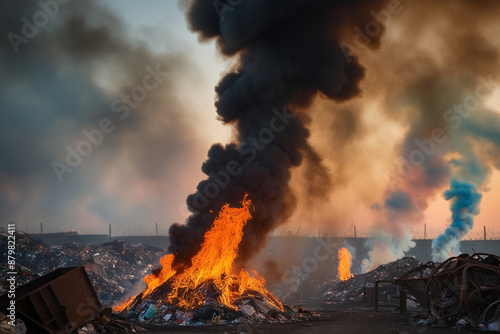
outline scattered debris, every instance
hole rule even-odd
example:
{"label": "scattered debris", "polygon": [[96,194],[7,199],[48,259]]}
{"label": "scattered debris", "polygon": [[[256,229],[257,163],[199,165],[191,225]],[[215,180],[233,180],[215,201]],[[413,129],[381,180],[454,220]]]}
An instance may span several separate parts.
{"label": "scattered debris", "polygon": [[25,324],[24,321],[18,318],[15,321],[15,326],[13,326],[8,322],[11,321],[5,314],[0,312],[0,333],[5,334],[23,334],[27,333],[27,329]]}
{"label": "scattered debris", "polygon": [[399,298],[395,285],[399,285],[409,293],[418,307],[425,307],[427,314],[421,314],[422,319],[416,323],[417,326],[450,327],[457,329],[469,328],[498,331],[500,327],[500,257],[492,254],[476,253],[470,256],[466,254],[450,258],[438,265],[432,262],[421,264],[413,258],[405,258],[383,265],[368,273],[356,276],[346,281],[338,283],[333,286],[327,284],[327,291],[322,295],[332,301],[344,302],[348,301],[359,302],[364,300],[363,292],[374,286],[377,281],[384,281],[391,282],[384,288],[379,289],[379,298],[384,296],[386,302],[393,296]]}
{"label": "scattered debris", "polygon": [[[439,265],[432,263],[422,264],[413,257],[408,257],[383,265],[365,274],[357,275],[345,281],[332,280],[321,285],[319,299],[335,302],[349,302],[360,303],[366,301],[368,289],[373,289],[376,281],[389,281],[388,285],[380,287],[381,302],[391,302],[393,297],[399,297],[398,285],[407,291],[417,307],[422,306],[426,311],[414,325],[421,326],[469,328],[500,331],[500,256],[476,253],[470,256],[466,254],[450,258]],[[37,279],[59,267],[83,266],[101,303],[110,306],[128,294],[159,261],[164,251],[158,248],[116,240],[108,243],[85,246],[74,243],[50,246],[25,234],[17,234],[16,239],[16,286],[22,286]],[[197,326],[206,325],[276,323],[318,319],[318,315],[301,308],[294,308],[284,304],[279,308],[265,296],[254,291],[249,291],[237,300],[231,308],[218,301],[218,292],[211,290],[212,285],[206,282],[193,289],[204,298],[202,305],[186,310],[173,303],[168,303],[161,298],[161,294],[169,291],[168,285],[157,293],[143,298],[140,293],[121,314],[114,314],[108,307],[75,331],[79,334],[131,332],[145,331],[144,327],[171,325],[186,325]],[[10,326],[5,314],[0,313],[0,333],[27,333],[26,324],[18,317],[15,330]],[[6,264],[0,264],[0,294],[7,292],[6,279],[9,269]],[[0,230],[0,247],[6,250],[7,237]],[[7,263],[5,251],[0,256],[0,262]]]}
{"label": "scattered debris", "polygon": [[14,267],[15,270],[11,270],[6,262],[5,263],[0,264],[0,278],[1,276],[0,285],[0,296],[8,291],[8,282],[6,279],[9,275],[8,273],[13,271],[17,273],[16,278],[16,286],[20,286],[25,284],[41,276],[28,269],[16,263]]}
{"label": "scattered debris", "polygon": [[[16,254],[17,270],[16,285],[20,286],[35,278],[46,274],[60,267],[71,267],[84,265],[88,275],[100,300],[103,305],[110,306],[114,303],[119,301],[130,293],[134,286],[141,283],[143,279],[159,261],[163,253],[162,249],[145,245],[116,240],[111,242],[86,246],[75,243],[60,245],[47,245],[40,241],[25,234],[20,233],[16,235]],[[7,263],[7,235],[0,232],[0,263]],[[1,265],[0,270],[1,279],[0,288],[5,289],[6,268]]]}
{"label": "scattered debris", "polygon": [[129,320],[133,322],[144,326],[179,325],[218,325],[248,323],[250,324],[263,323],[278,323],[317,319],[319,317],[316,313],[284,305],[284,310],[282,311],[269,304],[265,298],[261,296],[248,296],[243,298],[237,302],[238,306],[237,310],[232,309],[217,303],[212,299],[207,299],[204,305],[193,310],[183,310],[175,305],[162,305],[160,301],[154,301],[150,299],[141,299],[140,296],[126,309],[121,314],[126,315]]}
{"label": "scattered debris", "polygon": [[[83,266],[78,267],[66,267],[58,269],[16,288],[15,303],[15,315],[8,308],[10,298],[8,294],[0,295],[0,308],[5,312],[10,312],[8,316],[0,312],[0,333],[7,333],[18,334],[47,332],[55,334],[66,333],[89,334],[101,334],[145,331],[142,327],[131,323],[124,318],[112,313],[111,308],[103,308],[100,303]],[[10,323],[15,320],[15,327]]]}
{"label": "scattered debris", "polygon": [[101,313],[99,317],[88,323],[83,326],[76,331],[77,334],[101,334],[120,333],[124,333],[141,332],[146,331],[146,329],[136,324],[131,323],[127,319],[122,316],[117,315],[112,313],[111,309],[107,308]]}
{"label": "scattered debris", "polygon": [[492,254],[476,253],[470,256],[466,254],[450,258],[442,263],[430,276],[425,287],[425,292],[428,297],[427,311],[433,318],[435,323],[439,322],[454,326],[458,329],[467,327],[484,328],[491,330],[498,330],[500,322],[500,257]]}
{"label": "scattered debris", "polygon": [[[320,298],[326,298],[329,300],[336,302],[365,302],[365,297],[364,292],[366,288],[374,288],[376,281],[387,280],[392,280],[401,276],[415,268],[420,266],[422,264],[413,257],[404,257],[404,258],[382,265],[367,273],[354,276],[354,277],[341,282],[335,281],[331,281],[324,284],[320,291]],[[397,298],[397,289],[393,292]],[[390,299],[390,295],[385,298]]]}

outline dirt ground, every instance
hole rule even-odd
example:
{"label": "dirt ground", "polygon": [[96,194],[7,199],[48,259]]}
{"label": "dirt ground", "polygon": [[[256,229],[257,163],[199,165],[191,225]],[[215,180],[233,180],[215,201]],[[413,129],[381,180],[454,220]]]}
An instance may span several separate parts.
{"label": "dirt ground", "polygon": [[[440,334],[457,333],[457,330],[448,328],[436,328],[417,326],[414,314],[410,312],[402,314],[394,310],[386,310],[379,312],[375,312],[372,310],[361,309],[339,308],[338,305],[333,307],[326,305],[324,311],[315,311],[320,315],[321,319],[310,321],[292,323],[249,325],[245,324],[235,325],[205,326],[171,326],[160,328],[150,330],[147,334],[152,333],[158,334],[167,333],[175,333],[196,334],[201,333],[244,334],[325,334],[329,333],[344,334],[388,333],[393,334]],[[466,329],[459,332],[462,333],[470,333]]]}

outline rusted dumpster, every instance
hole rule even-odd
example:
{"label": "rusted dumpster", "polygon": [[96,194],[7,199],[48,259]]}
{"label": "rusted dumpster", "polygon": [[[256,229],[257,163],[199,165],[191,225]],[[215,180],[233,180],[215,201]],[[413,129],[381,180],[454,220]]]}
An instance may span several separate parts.
{"label": "rusted dumpster", "polygon": [[[70,333],[87,322],[93,319],[101,312],[102,308],[92,285],[83,266],[60,268],[50,273],[32,281],[16,289],[15,297],[16,315],[26,321],[28,328],[28,332],[40,332],[31,330],[36,327],[44,332],[48,332],[56,334],[65,333]],[[5,310],[10,302],[7,294],[0,296],[0,308]]]}

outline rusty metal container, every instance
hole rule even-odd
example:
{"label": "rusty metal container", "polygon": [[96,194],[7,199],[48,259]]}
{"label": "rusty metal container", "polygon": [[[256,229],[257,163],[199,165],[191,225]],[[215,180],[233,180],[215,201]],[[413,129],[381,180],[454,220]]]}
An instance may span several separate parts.
{"label": "rusty metal container", "polygon": [[[94,289],[83,266],[60,268],[28,283],[16,289],[16,316],[24,319],[27,323],[29,332],[34,332],[29,328],[35,326],[43,331],[56,334],[65,333],[70,333],[87,322],[97,317],[100,313],[102,308]],[[5,309],[10,301],[7,294],[0,296],[0,308]]]}

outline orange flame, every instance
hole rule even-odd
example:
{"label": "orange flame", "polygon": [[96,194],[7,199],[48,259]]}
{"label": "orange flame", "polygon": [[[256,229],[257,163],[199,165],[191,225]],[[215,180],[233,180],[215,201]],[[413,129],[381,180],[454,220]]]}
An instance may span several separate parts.
{"label": "orange flame", "polygon": [[[238,274],[234,272],[233,264],[238,255],[238,248],[243,236],[243,228],[251,217],[250,209],[251,203],[246,194],[242,204],[243,208],[230,208],[228,204],[224,205],[210,230],[206,232],[200,251],[192,259],[192,265],[179,274],[172,266],[175,255],[171,254],[164,256],[160,261],[162,268],[158,275],[151,274],[143,278],[148,287],[143,293],[143,298],[151,294],[160,286],[168,281],[168,293],[162,297],[161,304],[175,304],[184,309],[193,309],[202,305],[206,298],[204,294],[207,290],[218,291],[217,297],[213,297],[221,304],[233,309],[237,309],[236,302],[242,297],[261,294],[268,299],[269,303],[283,311],[283,306],[277,298],[265,289],[265,279],[253,270],[253,276],[243,268]],[[114,308],[121,311],[128,307],[134,299]]]}
{"label": "orange flame", "polygon": [[133,301],[134,300],[136,296],[134,296],[129,298],[123,303],[112,307],[113,311],[119,313],[126,309]]}
{"label": "orange flame", "polygon": [[351,266],[352,262],[351,261],[352,257],[350,253],[346,248],[342,247],[338,249],[338,257],[339,261],[338,268],[338,272],[340,281],[344,281],[349,279],[353,277],[352,273],[350,271]]}

